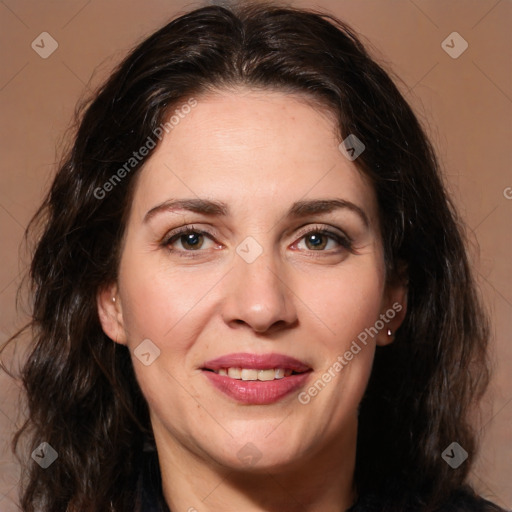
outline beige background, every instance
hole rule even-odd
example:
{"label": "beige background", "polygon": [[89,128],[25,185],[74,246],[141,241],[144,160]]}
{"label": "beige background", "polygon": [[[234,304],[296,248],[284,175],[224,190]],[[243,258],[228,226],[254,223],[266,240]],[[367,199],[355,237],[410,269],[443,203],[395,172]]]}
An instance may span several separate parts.
{"label": "beige background", "polygon": [[[512,349],[510,338],[512,311],[511,273],[512,159],[512,132],[511,43],[512,1],[508,0],[299,0],[287,2],[299,6],[326,8],[349,23],[373,45],[373,53],[401,78],[400,87],[411,102],[429,131],[444,165],[447,183],[468,225],[477,276],[494,323],[493,357],[495,376],[483,406],[482,446],[471,478],[481,493],[507,508],[512,508],[512,391],[511,387]],[[181,11],[201,4],[175,0],[126,1],[114,0],[2,0],[0,4],[0,107],[1,111],[0,232],[0,344],[24,322],[23,312],[15,310],[15,293],[27,260],[17,254],[23,231],[47,187],[77,100],[90,88],[94,88],[120,58],[138,41]],[[0,371],[0,512],[16,510],[13,501],[16,489],[17,469],[7,448],[8,436],[20,416],[16,383]],[[41,58],[30,45],[43,32],[48,32],[58,43],[58,49],[46,59]],[[455,30],[469,43],[468,49],[455,60],[440,45]]]}

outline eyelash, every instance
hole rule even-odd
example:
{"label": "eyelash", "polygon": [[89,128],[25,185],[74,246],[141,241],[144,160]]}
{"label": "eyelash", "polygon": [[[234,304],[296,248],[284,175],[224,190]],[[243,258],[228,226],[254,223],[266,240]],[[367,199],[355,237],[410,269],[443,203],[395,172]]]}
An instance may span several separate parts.
{"label": "eyelash", "polygon": [[[165,237],[161,244],[162,246],[167,248],[171,252],[178,253],[180,257],[185,257],[192,258],[200,256],[203,251],[200,249],[193,251],[171,249],[169,246],[182,236],[188,234],[194,234],[205,235],[211,239],[214,239],[214,235],[208,231],[200,229],[196,229],[193,225],[189,226],[184,226],[175,230]],[[351,251],[353,250],[352,240],[347,235],[343,236],[328,229],[316,226],[312,228],[299,233],[299,241],[308,235],[313,234],[317,234],[326,236],[333,240],[346,250]],[[334,252],[321,250],[318,251],[310,250],[312,253],[316,252],[321,253],[326,252],[330,255]]]}

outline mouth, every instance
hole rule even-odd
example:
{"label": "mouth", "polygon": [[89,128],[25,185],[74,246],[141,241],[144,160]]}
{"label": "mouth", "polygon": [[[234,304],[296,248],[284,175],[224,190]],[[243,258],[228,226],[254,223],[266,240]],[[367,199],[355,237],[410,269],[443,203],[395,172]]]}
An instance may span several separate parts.
{"label": "mouth", "polygon": [[230,367],[228,368],[221,368],[217,370],[203,368],[204,371],[210,371],[222,376],[226,376],[231,379],[247,381],[267,381],[278,380],[286,377],[306,372],[296,372],[289,368],[262,369],[258,369],[234,367]]}
{"label": "mouth", "polygon": [[235,401],[243,404],[262,405],[270,404],[278,401],[304,385],[313,369],[305,363],[289,356],[274,353],[261,355],[257,354],[239,353],[225,356],[206,362],[201,369],[208,380],[214,387]]}

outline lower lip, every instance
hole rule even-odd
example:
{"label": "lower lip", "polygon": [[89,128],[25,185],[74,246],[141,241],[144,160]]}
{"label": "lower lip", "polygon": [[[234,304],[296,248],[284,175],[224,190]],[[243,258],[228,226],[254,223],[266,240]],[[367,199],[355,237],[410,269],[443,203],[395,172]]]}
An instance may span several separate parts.
{"label": "lower lip", "polygon": [[309,376],[310,372],[295,374],[279,379],[275,379],[271,381],[244,381],[220,375],[212,371],[203,370],[203,372],[209,380],[212,385],[228,396],[241,403],[255,405],[265,405],[274,403],[297,390],[299,388],[304,385]]}

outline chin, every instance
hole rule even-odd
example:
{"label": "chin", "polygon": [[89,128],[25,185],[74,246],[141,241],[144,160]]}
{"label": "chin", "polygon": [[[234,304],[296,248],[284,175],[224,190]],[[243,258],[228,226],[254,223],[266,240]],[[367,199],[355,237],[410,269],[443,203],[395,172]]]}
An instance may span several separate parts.
{"label": "chin", "polygon": [[304,448],[304,444],[295,442],[291,440],[285,444],[283,440],[276,438],[272,439],[272,435],[268,436],[266,430],[263,434],[261,430],[251,435],[247,434],[230,439],[229,442],[219,440],[218,446],[223,446],[222,451],[208,450],[211,457],[224,467],[237,471],[246,471],[254,473],[263,473],[283,471],[295,466]]}

